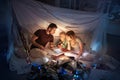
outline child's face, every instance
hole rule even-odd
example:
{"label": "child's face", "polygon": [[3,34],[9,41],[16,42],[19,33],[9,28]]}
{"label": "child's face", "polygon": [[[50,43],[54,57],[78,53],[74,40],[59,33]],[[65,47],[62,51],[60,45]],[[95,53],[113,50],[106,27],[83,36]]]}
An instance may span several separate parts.
{"label": "child's face", "polygon": [[62,41],[65,40],[66,36],[65,34],[60,34],[60,38]]}

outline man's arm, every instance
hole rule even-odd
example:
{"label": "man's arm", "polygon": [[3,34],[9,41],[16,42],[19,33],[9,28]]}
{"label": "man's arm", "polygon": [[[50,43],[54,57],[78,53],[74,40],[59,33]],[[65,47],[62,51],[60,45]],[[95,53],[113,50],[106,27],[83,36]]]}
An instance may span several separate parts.
{"label": "man's arm", "polygon": [[50,44],[49,45],[51,49],[55,47],[53,46],[55,46],[53,42],[49,42]]}
{"label": "man's arm", "polygon": [[36,42],[35,40],[39,38],[35,35],[33,35],[31,41],[33,45],[41,49],[44,49],[44,47]]}

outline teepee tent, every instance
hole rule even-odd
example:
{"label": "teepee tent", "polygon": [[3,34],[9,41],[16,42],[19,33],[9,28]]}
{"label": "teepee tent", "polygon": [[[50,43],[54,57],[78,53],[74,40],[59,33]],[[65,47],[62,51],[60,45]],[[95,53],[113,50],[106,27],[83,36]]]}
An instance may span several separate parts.
{"label": "teepee tent", "polygon": [[[108,20],[107,15],[107,14],[102,13],[98,12],[76,11],[78,10],[67,9],[63,8],[55,7],[39,2],[32,0],[12,0],[11,4],[12,8],[11,11],[12,11],[13,23],[12,25],[13,47],[11,45],[10,51],[7,57],[8,61],[10,58],[10,70],[18,70],[16,71],[20,74],[25,73],[30,70],[28,69],[30,68],[25,69],[28,65],[26,61],[26,59],[20,59],[15,57],[15,55],[16,53],[23,56],[22,54],[26,53],[27,50],[27,53],[29,49],[31,44],[30,39],[34,32],[39,29],[46,29],[50,23],[55,23],[58,27],[55,34],[54,35],[54,42],[57,40],[61,31],[65,31],[66,32],[70,30],[73,30],[75,33],[81,40],[85,45],[85,50],[90,53],[93,52],[97,54],[99,54],[100,52],[101,55],[105,53],[107,49],[106,40],[106,28]],[[28,55],[24,55],[25,58]]]}
{"label": "teepee tent", "polygon": [[[106,51],[101,49],[107,46],[105,46],[106,42],[105,36],[106,32],[105,32],[107,24],[107,15],[102,13],[88,12],[79,11],[68,9],[55,7],[45,4],[31,0],[13,0],[12,2],[12,6],[13,12],[15,16],[14,18],[17,22],[21,28],[23,30],[30,35],[31,35],[38,29],[42,28],[46,29],[47,27],[50,23],[54,23],[57,24],[58,28],[55,34],[54,35],[56,38],[59,34],[59,32],[64,31],[72,30],[79,36],[89,49],[91,48],[93,50],[97,52],[100,51]],[[17,25],[13,27],[15,33],[16,28],[15,30],[15,28]],[[16,36],[15,38],[19,37],[14,33]]]}

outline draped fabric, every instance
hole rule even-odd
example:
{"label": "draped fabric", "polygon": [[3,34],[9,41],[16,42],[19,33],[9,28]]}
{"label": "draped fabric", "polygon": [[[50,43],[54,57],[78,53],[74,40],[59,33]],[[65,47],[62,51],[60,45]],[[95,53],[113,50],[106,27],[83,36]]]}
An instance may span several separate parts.
{"label": "draped fabric", "polygon": [[[34,33],[37,29],[44,28],[45,30],[50,23],[54,23],[57,24],[58,28],[55,34],[53,35],[58,38],[59,32],[64,31],[72,30],[76,33],[78,37],[80,37],[82,41],[86,44],[87,49],[90,50],[90,48],[95,51],[97,52],[102,50],[103,52],[103,49],[106,49],[106,33],[107,19],[107,15],[102,13],[98,13],[88,12],[79,11],[68,9],[55,7],[32,0],[12,0],[12,7],[15,14],[17,20],[19,24],[24,31],[30,35]],[[17,40],[17,38],[18,36],[13,37]],[[14,35],[16,35],[15,32],[14,30]],[[17,45],[19,43],[18,41]],[[15,30],[17,29],[12,29]]]}

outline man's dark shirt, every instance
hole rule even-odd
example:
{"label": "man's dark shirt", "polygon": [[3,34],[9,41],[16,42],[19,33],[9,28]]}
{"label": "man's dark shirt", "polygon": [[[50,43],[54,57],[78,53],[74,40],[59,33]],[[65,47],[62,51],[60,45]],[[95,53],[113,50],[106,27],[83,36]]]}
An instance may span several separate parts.
{"label": "man's dark shirt", "polygon": [[[53,42],[54,38],[53,39],[53,35],[49,34],[46,33],[46,30],[42,29],[37,30],[34,34],[35,35],[39,38],[35,40],[37,43],[45,47],[48,42]],[[39,48],[37,47],[32,44],[31,49],[35,48]]]}

